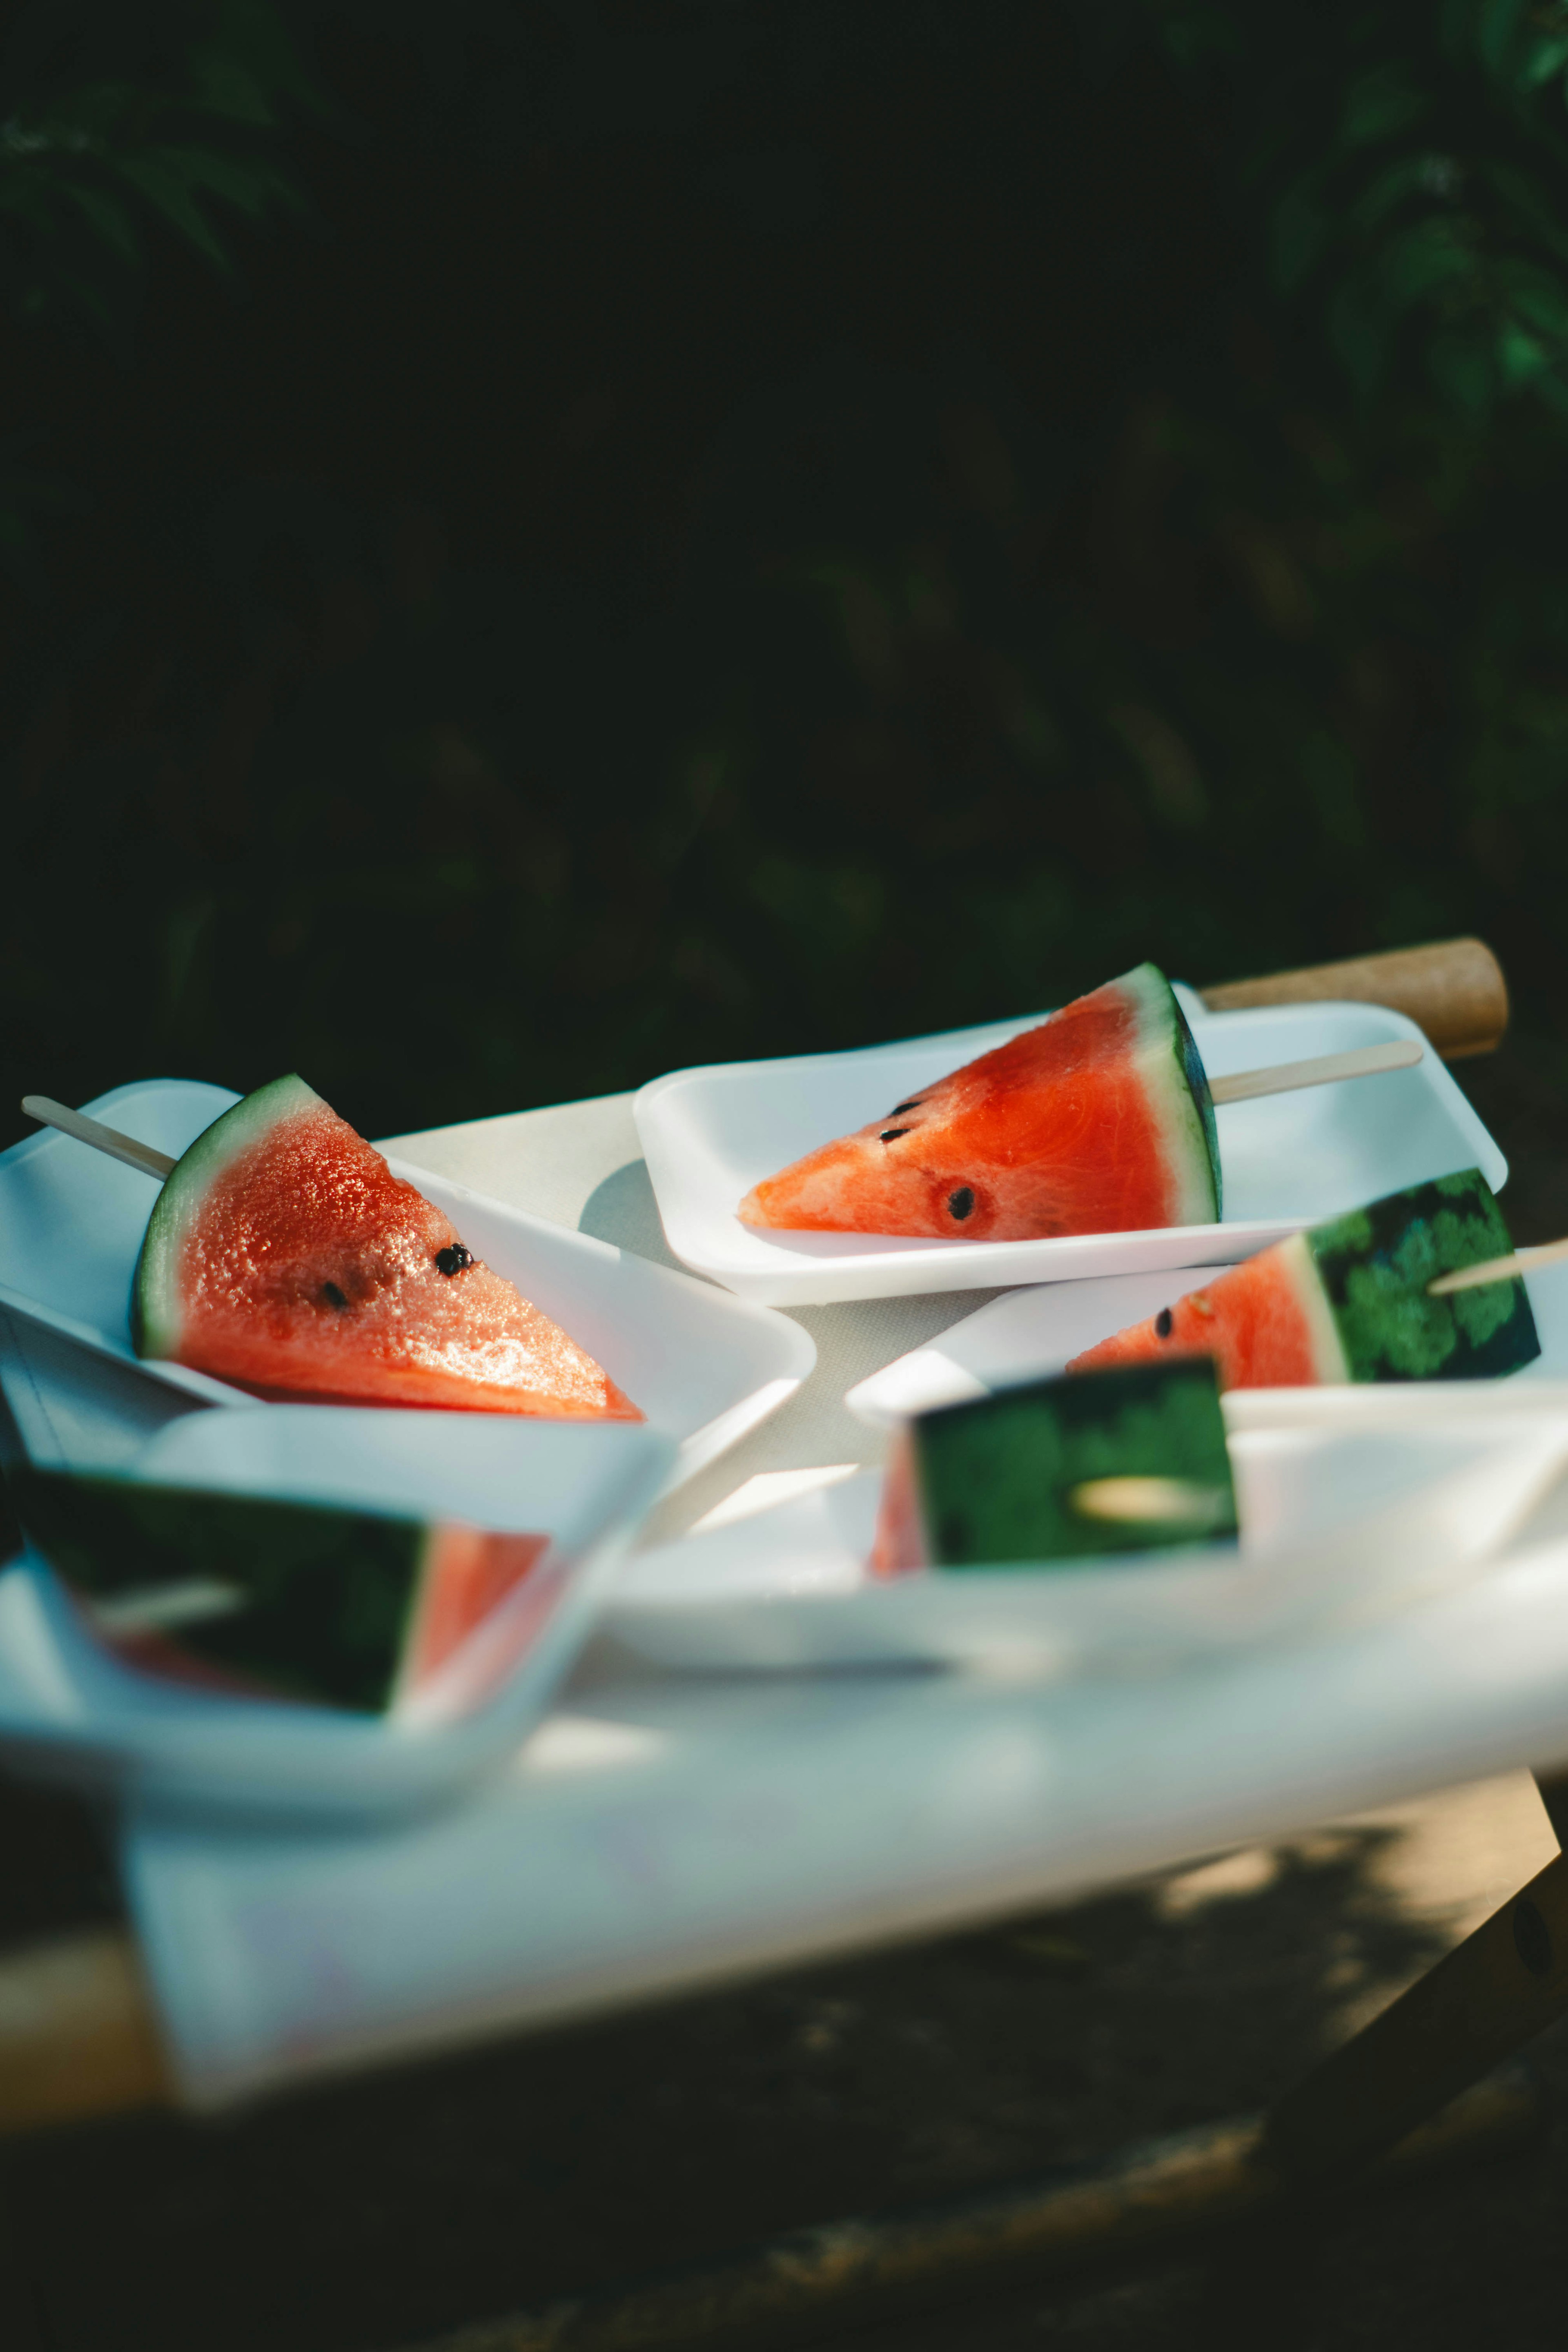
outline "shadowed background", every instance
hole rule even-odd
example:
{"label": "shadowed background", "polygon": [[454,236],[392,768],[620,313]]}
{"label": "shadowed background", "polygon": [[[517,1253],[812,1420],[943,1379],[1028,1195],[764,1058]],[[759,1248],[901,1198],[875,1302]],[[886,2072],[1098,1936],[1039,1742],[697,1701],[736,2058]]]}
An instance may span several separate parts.
{"label": "shadowed background", "polygon": [[293,1066],[373,1134],[592,1093],[698,1059],[845,1045],[1036,1009],[1151,955],[1195,982],[1475,927],[1493,939],[1520,995],[1530,1086],[1551,1091],[1563,1066],[1561,880],[1568,733],[1568,31],[1560,7],[1047,5],[1016,0],[683,0],[37,4],[9,10],[0,61],[0,727],[6,851],[0,874],[1,1126],[25,1087],[80,1099],[132,1076],[177,1072],[247,1087]]}

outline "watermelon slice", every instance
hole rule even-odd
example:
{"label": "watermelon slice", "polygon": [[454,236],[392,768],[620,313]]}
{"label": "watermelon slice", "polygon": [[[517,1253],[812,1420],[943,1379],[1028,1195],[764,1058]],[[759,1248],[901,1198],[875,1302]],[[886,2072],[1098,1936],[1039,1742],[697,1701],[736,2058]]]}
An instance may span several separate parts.
{"label": "watermelon slice", "polygon": [[752,1226],[970,1239],[1026,1239],[1214,1222],[1221,1213],[1220,1160],[1213,1108],[1200,1055],[1169,983],[1154,965],[1146,963],[1059,1010],[1041,1024],[934,1083],[855,1134],[827,1144],[752,1189],[737,1213]]}
{"label": "watermelon slice", "polygon": [[1516,1277],[1433,1298],[1426,1285],[1438,1275],[1511,1252],[1512,1244],[1495,1198],[1480,1171],[1472,1170],[1413,1187],[1291,1237],[1072,1360],[1069,1373],[1199,1350],[1215,1359],[1221,1388],[1494,1377],[1510,1373],[1541,1353],[1524,1284]]}
{"label": "watermelon slice", "polygon": [[505,1279],[476,1260],[447,1220],[296,1076],[265,1086],[227,1110],[189,1147],[166,1181],[152,1213],[136,1270],[131,1316],[138,1354],[182,1363],[258,1392],[572,1418],[644,1418],[597,1362]]}
{"label": "watermelon slice", "polygon": [[459,1685],[465,1645],[526,1584],[529,1605],[513,1602],[485,1651],[480,1695],[525,1651],[553,1606],[559,1580],[542,1560],[552,1539],[542,1533],[490,1533],[469,1527],[95,1476],[24,1470],[16,1483],[18,1515],[71,1592],[89,1629],[132,1664],[174,1678],[244,1695],[284,1697],[371,1713],[403,1712],[416,1697],[428,1701],[438,1679]]}
{"label": "watermelon slice", "polygon": [[1122,1366],[1088,1379],[1058,1376],[917,1416],[898,1436],[885,1481],[872,1568],[889,1577],[921,1569],[1037,1568],[1052,1561],[1221,1540],[1237,1534],[1235,1496],[1214,1367],[1203,1358],[1182,1355],[1160,1363]]}

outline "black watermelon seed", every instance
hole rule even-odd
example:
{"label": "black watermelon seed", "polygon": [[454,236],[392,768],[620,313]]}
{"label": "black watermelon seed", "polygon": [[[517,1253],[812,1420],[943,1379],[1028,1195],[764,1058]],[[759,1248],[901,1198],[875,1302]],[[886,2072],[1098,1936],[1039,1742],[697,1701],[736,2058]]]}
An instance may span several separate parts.
{"label": "black watermelon seed", "polygon": [[348,1302],[345,1293],[335,1283],[329,1281],[322,1286],[322,1297],[334,1309],[341,1310],[346,1309]]}
{"label": "black watermelon seed", "polygon": [[1170,1307],[1161,1309],[1155,1320],[1155,1329],[1157,1337],[1162,1339],[1168,1339],[1172,1334],[1173,1327],[1173,1315]]}
{"label": "black watermelon seed", "polygon": [[895,1117],[900,1114],[920,1107],[921,1097],[901,1102],[894,1108],[894,1111],[890,1115]]}
{"label": "black watermelon seed", "polygon": [[459,1243],[441,1248],[436,1255],[435,1263],[443,1276],[451,1276],[474,1263],[471,1254],[465,1244]]}
{"label": "black watermelon seed", "polygon": [[910,1129],[894,1127],[881,1132],[879,1140],[886,1144],[911,1131]]}
{"label": "black watermelon seed", "polygon": [[950,1213],[956,1221],[963,1221],[971,1214],[974,1204],[974,1194],[971,1188],[964,1186],[957,1189],[948,1196],[947,1204]]}

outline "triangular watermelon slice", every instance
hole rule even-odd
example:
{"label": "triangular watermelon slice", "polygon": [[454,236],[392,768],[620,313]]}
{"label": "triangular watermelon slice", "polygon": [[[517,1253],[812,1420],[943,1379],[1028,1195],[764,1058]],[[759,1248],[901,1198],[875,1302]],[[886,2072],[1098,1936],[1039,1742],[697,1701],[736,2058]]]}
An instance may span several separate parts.
{"label": "triangular watermelon slice", "polygon": [[1236,1499],[1214,1366],[1189,1355],[1104,1370],[1088,1378],[1052,1377],[917,1415],[895,1437],[885,1477],[871,1568],[880,1577],[922,1570],[1032,1570],[1100,1554],[1150,1551],[1230,1538],[1237,1530]]}
{"label": "triangular watermelon slice", "polygon": [[16,1482],[19,1512],[38,1547],[68,1585],[91,1631],[130,1664],[170,1678],[227,1692],[295,1699],[371,1712],[405,1712],[416,1704],[458,1711],[485,1696],[532,1644],[560,1595],[561,1575],[547,1533],[507,1533],[342,1507],[159,1486],[111,1475],[80,1476],[26,1468]]}
{"label": "triangular watermelon slice", "polygon": [[1493,1377],[1514,1371],[1542,1352],[1523,1282],[1513,1277],[1433,1298],[1426,1286],[1439,1275],[1510,1253],[1512,1244],[1495,1198],[1480,1171],[1471,1170],[1407,1189],[1278,1244],[1072,1360],[1069,1373],[1196,1351],[1214,1357],[1222,1389]]}
{"label": "triangular watermelon slice", "polygon": [[1027,1239],[1215,1222],[1221,1213],[1220,1161],[1212,1104],[1201,1058],[1168,981],[1147,962],[1058,1011],[1043,1024],[935,1082],[855,1134],[826,1145],[752,1189],[737,1212],[742,1222],[759,1227],[988,1240]]}
{"label": "triangular watermelon slice", "polygon": [[643,1416],[595,1360],[508,1281],[473,1257],[450,1223],[297,1076],[266,1086],[229,1108],[190,1146],[167,1179],[152,1213],[135,1275],[132,1316],[134,1344],[141,1356],[174,1360],[261,1393],[557,1417],[641,1420]]}

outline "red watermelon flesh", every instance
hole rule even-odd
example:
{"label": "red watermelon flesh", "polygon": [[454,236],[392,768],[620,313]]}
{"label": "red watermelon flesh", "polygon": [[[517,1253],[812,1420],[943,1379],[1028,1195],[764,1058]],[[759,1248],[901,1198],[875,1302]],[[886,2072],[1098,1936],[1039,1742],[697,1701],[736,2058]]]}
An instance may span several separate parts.
{"label": "red watermelon flesh", "polygon": [[827,1144],[752,1189],[737,1212],[742,1222],[760,1227],[989,1240],[1027,1239],[1212,1222],[1220,1213],[1218,1150],[1203,1067],[1168,983],[1153,965],[1145,965],[1063,1008],[1041,1024],[921,1090],[854,1134]]}
{"label": "red watermelon flesh", "polygon": [[1434,1297],[1432,1278],[1508,1255],[1512,1245],[1500,1206],[1479,1169],[1428,1180],[1315,1225],[1225,1273],[1147,1321],[1114,1335],[1073,1360],[1072,1371],[1149,1359],[1170,1351],[1200,1351],[1215,1357],[1222,1388],[1508,1377],[1541,1355],[1541,1345],[1524,1286],[1516,1277]]}
{"label": "red watermelon flesh", "polygon": [[291,1076],[259,1090],[222,1116],[182,1157],[155,1204],[138,1266],[132,1316],[138,1352],[181,1362],[259,1393],[574,1418],[644,1418],[595,1360],[505,1278],[473,1258],[445,1213],[390,1171],[384,1160],[301,1081]]}
{"label": "red watermelon flesh", "polygon": [[909,1429],[900,1429],[893,1441],[886,1466],[870,1564],[874,1576],[892,1579],[930,1566],[929,1548],[917,1483],[914,1447]]}
{"label": "red watermelon flesh", "polygon": [[1304,1235],[1298,1234],[1226,1271],[1205,1286],[1173,1302],[1156,1316],[1117,1333],[1071,1360],[1066,1370],[1078,1372],[1184,1353],[1204,1353],[1213,1356],[1221,1390],[1346,1382],[1352,1374]]}
{"label": "red watermelon flesh", "polygon": [[532,1571],[551,1543],[548,1536],[496,1532],[449,1523],[439,1528],[439,1538],[427,1554],[416,1617],[405,1652],[402,1669],[405,1688],[411,1693],[449,1662],[498,1606]]}

